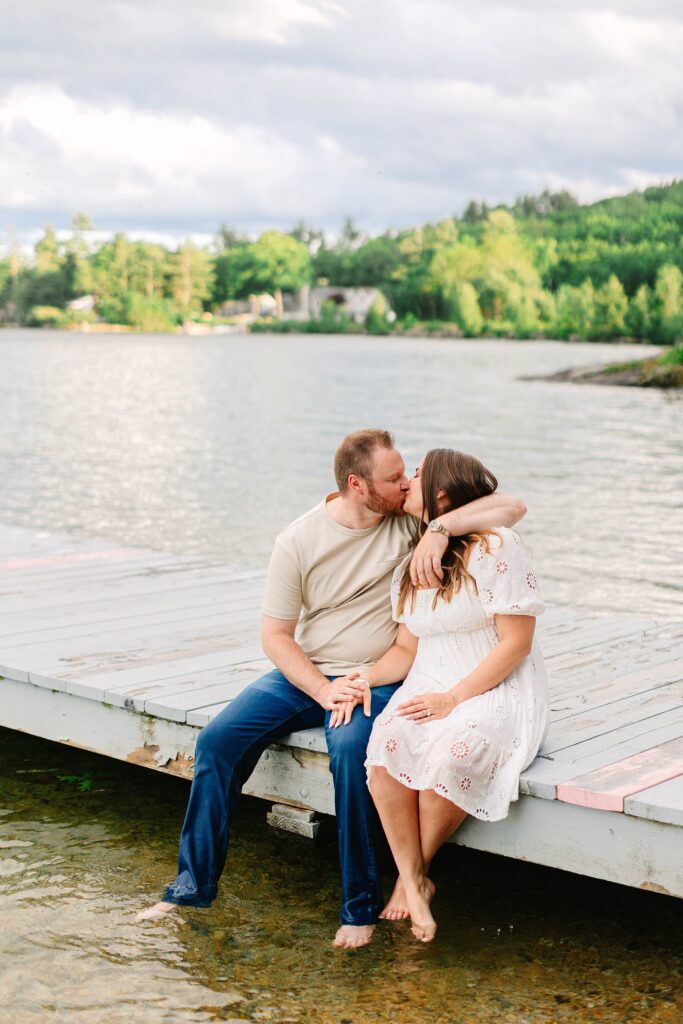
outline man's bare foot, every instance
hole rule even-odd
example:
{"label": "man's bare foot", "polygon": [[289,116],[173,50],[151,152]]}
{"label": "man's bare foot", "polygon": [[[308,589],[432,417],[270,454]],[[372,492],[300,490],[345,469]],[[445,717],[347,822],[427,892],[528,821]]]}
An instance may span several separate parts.
{"label": "man's bare foot", "polygon": [[136,922],[148,920],[158,920],[162,919],[177,909],[177,905],[166,901],[161,901],[151,907],[139,912],[136,916]]}
{"label": "man's bare foot", "polygon": [[411,930],[415,938],[423,942],[429,942],[433,940],[436,934],[437,926],[430,910],[430,898],[428,885],[425,877],[413,884],[406,885],[406,897],[411,920]]}
{"label": "man's bare foot", "polygon": [[350,925],[342,925],[338,930],[333,941],[333,946],[348,949],[359,948],[370,943],[375,929],[375,925],[356,926]]}
{"label": "man's bare foot", "polygon": [[[380,919],[395,921],[409,920],[410,914],[408,908],[404,885],[402,879],[399,877],[396,882],[393,892],[387,904],[379,915]],[[425,877],[425,881],[428,895],[427,897],[430,904],[435,892],[435,886],[431,879]]]}

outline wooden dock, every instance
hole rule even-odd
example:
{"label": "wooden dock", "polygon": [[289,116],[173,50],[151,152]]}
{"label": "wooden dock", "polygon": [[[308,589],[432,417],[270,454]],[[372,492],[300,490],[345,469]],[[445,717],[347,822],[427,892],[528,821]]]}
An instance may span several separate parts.
{"label": "wooden dock", "polygon": [[[263,573],[240,573],[198,558],[174,556],[0,525],[0,725],[188,778],[192,775],[194,745],[199,730],[247,684],[269,668],[259,645],[258,625]],[[541,754],[522,776],[522,795],[505,822],[490,823],[468,820],[454,839],[462,845],[683,898],[683,625],[563,608],[549,611],[538,622],[551,685],[552,725]],[[246,792],[273,802],[333,815],[333,792],[322,728],[293,734],[264,754]]]}

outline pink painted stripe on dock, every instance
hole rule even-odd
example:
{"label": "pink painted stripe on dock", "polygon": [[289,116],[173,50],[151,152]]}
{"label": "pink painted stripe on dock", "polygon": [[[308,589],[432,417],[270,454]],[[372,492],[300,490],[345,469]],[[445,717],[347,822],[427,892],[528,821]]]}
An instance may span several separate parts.
{"label": "pink painted stripe on dock", "polygon": [[0,570],[23,568],[44,565],[52,565],[71,564],[101,559],[116,558],[130,556],[137,553],[135,549],[116,548],[93,552],[75,552],[30,558],[13,559],[0,564]]}
{"label": "pink painted stripe on dock", "polygon": [[584,775],[557,785],[556,798],[561,801],[586,807],[623,812],[626,797],[679,776],[683,775],[683,736],[669,742],[600,768]]}

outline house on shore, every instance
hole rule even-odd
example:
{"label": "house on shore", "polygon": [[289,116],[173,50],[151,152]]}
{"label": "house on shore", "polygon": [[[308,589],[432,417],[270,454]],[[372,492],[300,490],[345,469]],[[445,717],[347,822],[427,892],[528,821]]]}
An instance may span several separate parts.
{"label": "house on shore", "polygon": [[[388,310],[386,298],[378,288],[369,286],[361,287],[327,286],[305,286],[296,293],[282,293],[282,319],[303,322],[320,319],[324,303],[331,302],[354,323],[363,324],[370,309],[377,303],[382,309]],[[227,301],[215,312],[216,316],[233,318],[237,324],[245,326],[260,318],[278,318],[278,302],[276,297],[265,293],[258,295],[251,295],[248,299]]]}
{"label": "house on shore", "polygon": [[94,312],[96,304],[96,299],[93,294],[86,295],[80,296],[66,303],[66,308],[71,311],[88,312]]}
{"label": "house on shore", "polygon": [[277,315],[277,301],[273,296],[267,293],[256,295],[250,295],[247,299],[226,301],[220,308],[216,310],[216,315],[224,317],[233,317],[237,319],[243,319],[247,322],[262,317],[271,317]]}
{"label": "house on shore", "polygon": [[355,323],[362,324],[373,305],[378,302],[383,308],[387,306],[386,300],[383,294],[378,288],[370,286],[358,287],[327,286],[306,286],[296,293],[284,294],[284,319],[305,321],[311,319],[320,319],[322,307],[325,302],[332,302]]}

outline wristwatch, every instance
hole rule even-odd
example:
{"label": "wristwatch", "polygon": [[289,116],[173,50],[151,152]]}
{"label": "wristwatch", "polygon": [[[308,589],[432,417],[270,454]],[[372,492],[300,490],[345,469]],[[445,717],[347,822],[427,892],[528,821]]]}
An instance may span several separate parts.
{"label": "wristwatch", "polygon": [[432,519],[428,524],[427,529],[432,532],[442,534],[448,538],[450,535],[448,531],[444,525],[437,519]]}

